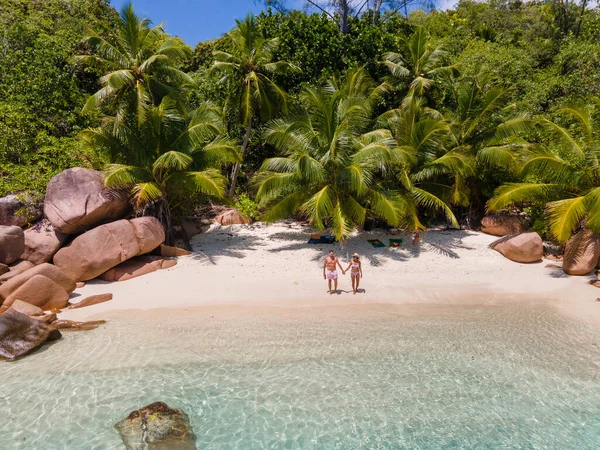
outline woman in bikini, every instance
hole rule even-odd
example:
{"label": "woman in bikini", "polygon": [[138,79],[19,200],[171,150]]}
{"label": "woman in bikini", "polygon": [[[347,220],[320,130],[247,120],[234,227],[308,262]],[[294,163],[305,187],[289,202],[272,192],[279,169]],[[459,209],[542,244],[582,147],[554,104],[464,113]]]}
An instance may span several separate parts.
{"label": "woman in bikini", "polygon": [[355,295],[358,291],[360,280],[363,276],[362,271],[362,267],[358,253],[354,253],[352,260],[349,264],[347,268],[343,271],[344,275],[348,270],[351,270],[351,276],[353,292]]}

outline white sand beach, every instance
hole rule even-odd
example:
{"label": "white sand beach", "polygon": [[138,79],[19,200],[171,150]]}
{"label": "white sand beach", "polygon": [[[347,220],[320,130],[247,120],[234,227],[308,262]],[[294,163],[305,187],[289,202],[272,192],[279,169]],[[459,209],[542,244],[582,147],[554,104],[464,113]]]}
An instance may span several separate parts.
{"label": "white sand beach", "polygon": [[[372,303],[495,303],[511,298],[546,301],[582,317],[600,320],[600,303],[595,301],[600,291],[587,282],[596,276],[572,277],[563,274],[559,263],[547,260],[532,264],[515,264],[487,246],[497,238],[479,232],[456,230],[425,232],[419,245],[412,245],[412,235],[392,236],[381,230],[356,234],[344,244],[322,245],[306,244],[312,230],[299,224],[290,222],[271,225],[260,224],[224,227],[215,224],[205,233],[195,236],[192,240],[194,254],[179,258],[178,266],[124,282],[108,283],[94,280],[75,292],[73,302],[93,294],[112,293],[114,297],[112,301],[84,308],[64,311],[60,318],[79,320],[110,318],[125,310],[154,310],[162,308],[185,308],[213,305],[259,305],[284,306]],[[323,260],[330,248],[335,250],[343,265],[347,265],[351,254],[357,252],[361,255],[364,275],[359,293],[353,296],[349,274],[341,276],[338,295],[329,296],[322,275]],[[402,248],[373,248],[366,239],[379,239],[387,244],[389,238],[404,238]]]}

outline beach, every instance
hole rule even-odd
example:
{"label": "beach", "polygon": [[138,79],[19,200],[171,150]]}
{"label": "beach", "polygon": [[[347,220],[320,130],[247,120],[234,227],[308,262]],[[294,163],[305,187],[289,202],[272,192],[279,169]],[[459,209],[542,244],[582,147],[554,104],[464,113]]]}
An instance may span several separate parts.
{"label": "beach", "polygon": [[[391,235],[383,230],[357,233],[344,243],[307,245],[312,229],[290,221],[289,223],[222,226],[215,224],[206,232],[195,236],[191,241],[193,254],[178,258],[178,264],[173,268],[156,272],[124,282],[110,283],[94,280],[75,292],[74,302],[94,294],[113,293],[114,299],[108,302],[84,308],[64,311],[59,317],[74,320],[109,319],[124,311],[170,309],[223,305],[267,305],[277,307],[339,305],[386,303],[492,304],[520,297],[544,302],[587,320],[600,320],[600,303],[594,301],[600,295],[600,290],[588,284],[595,276],[570,277],[563,273],[558,262],[546,260],[531,264],[514,263],[488,247],[497,237],[473,231],[459,230],[431,230],[421,234],[421,243],[414,245],[411,234]],[[322,272],[323,261],[330,249],[335,251],[345,269],[353,252],[361,254],[364,277],[361,283],[361,292],[353,296],[349,274],[340,274],[339,293],[329,296]],[[387,247],[389,238],[404,239],[400,248]],[[367,239],[379,239],[387,245],[381,248],[373,248]]]}

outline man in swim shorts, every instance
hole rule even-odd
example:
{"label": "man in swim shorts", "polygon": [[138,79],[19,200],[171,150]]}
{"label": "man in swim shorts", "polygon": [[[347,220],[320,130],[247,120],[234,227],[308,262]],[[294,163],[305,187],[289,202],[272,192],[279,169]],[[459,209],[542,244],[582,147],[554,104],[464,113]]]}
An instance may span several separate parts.
{"label": "man in swim shorts", "polygon": [[336,268],[336,264],[343,272],[343,269],[340,263],[333,250],[331,250],[328,257],[325,260],[323,266],[323,274],[324,278],[328,281],[329,294],[332,295],[332,280],[334,283],[334,289],[337,294],[338,280],[338,274]]}

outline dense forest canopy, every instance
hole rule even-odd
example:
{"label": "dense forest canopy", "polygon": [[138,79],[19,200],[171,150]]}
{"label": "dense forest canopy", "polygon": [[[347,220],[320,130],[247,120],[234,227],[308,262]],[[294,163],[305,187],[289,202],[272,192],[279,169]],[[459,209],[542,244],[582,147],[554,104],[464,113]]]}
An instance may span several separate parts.
{"label": "dense forest canopy", "polygon": [[[404,10],[404,2],[372,2],[362,10],[347,2],[349,14],[342,18],[335,8],[313,13],[286,9],[281,1],[255,17],[234,23],[226,36],[191,47],[163,32],[161,27],[135,16],[132,9],[116,12],[106,0],[0,0],[0,194],[21,193],[40,199],[49,178],[68,167],[84,166],[107,170],[107,184],[130,187],[138,211],[160,215],[167,221],[190,212],[205,199],[235,202],[246,214],[274,220],[294,214],[309,218],[317,228],[329,226],[339,238],[372,218],[416,232],[431,223],[468,224],[489,209],[520,208],[531,214],[536,230],[562,243],[582,224],[600,232],[600,161],[597,126],[600,85],[600,12],[583,1],[460,1],[452,11]],[[136,36],[128,35],[123,24],[136,23]]]}

